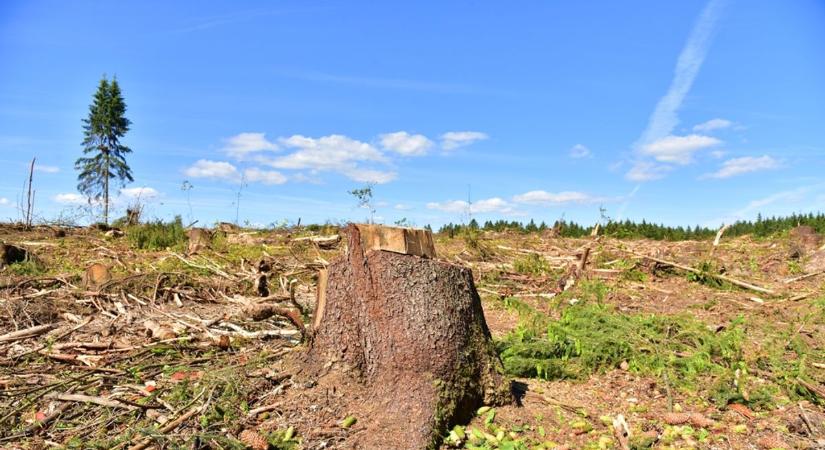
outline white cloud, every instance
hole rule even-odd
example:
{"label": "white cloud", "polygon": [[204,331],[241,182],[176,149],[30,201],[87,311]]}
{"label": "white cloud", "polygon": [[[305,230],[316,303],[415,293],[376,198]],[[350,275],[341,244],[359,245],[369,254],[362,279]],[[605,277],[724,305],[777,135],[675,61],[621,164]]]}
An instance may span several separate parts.
{"label": "white cloud", "polygon": [[288,138],[282,138],[278,141],[285,147],[298,149],[287,155],[262,162],[279,169],[309,169],[313,171],[331,171],[340,173],[356,181],[363,182],[385,183],[395,178],[396,173],[387,171],[383,171],[361,167],[359,163],[365,162],[380,163],[386,164],[390,161],[377,149],[371,145],[342,135],[331,135],[318,138],[312,138],[299,135],[295,135]]}
{"label": "white cloud", "polygon": [[725,129],[730,127],[734,124],[730,120],[718,118],[715,118],[694,126],[693,131],[705,133],[715,131],[713,130]]}
{"label": "white cloud", "polygon": [[278,147],[276,144],[267,140],[264,133],[244,132],[231,137],[225,140],[225,145],[222,150],[231,157],[237,159],[242,159],[251,154],[264,151],[277,151]]}
{"label": "white cloud", "polygon": [[50,173],[58,173],[60,170],[60,168],[56,166],[52,166],[46,165],[35,164],[34,170],[37,172]]}
{"label": "white cloud", "polygon": [[518,203],[537,204],[549,205],[554,204],[556,205],[574,203],[584,204],[591,203],[597,203],[604,200],[603,198],[595,197],[585,193],[572,191],[565,191],[554,193],[541,190],[534,190],[513,197],[513,201]]}
{"label": "white cloud", "polygon": [[412,207],[408,205],[400,203],[399,203],[395,205],[394,204],[394,209],[402,211],[407,211],[412,209]]}
{"label": "white cloud", "polygon": [[587,158],[593,156],[589,148],[581,144],[575,144],[569,151],[569,156],[574,159]]}
{"label": "white cloud", "polygon": [[625,178],[631,181],[642,182],[660,179],[665,177],[667,173],[671,170],[671,166],[658,164],[646,161],[637,161],[626,174]]}
{"label": "white cloud", "polygon": [[738,220],[752,218],[757,212],[768,213],[764,208],[773,205],[772,209],[774,213],[783,214],[789,214],[793,211],[799,211],[810,210],[816,207],[816,200],[811,198],[825,188],[825,183],[817,183],[819,184],[807,185],[794,189],[777,192],[768,196],[750,201],[747,205],[725,216],[706,222],[705,226],[717,226],[721,223],[732,223]]}
{"label": "white cloud", "polygon": [[448,132],[441,135],[441,145],[444,150],[452,150],[469,145],[477,141],[489,139],[489,137],[486,133],[474,131],[455,131],[451,132]]}
{"label": "white cloud", "polygon": [[287,177],[276,171],[267,171],[256,168],[249,168],[244,171],[245,180],[249,182],[260,182],[269,185],[276,185],[283,184],[287,181]]}
{"label": "white cloud", "polygon": [[53,200],[58,203],[71,205],[75,205],[86,204],[88,201],[87,197],[81,195],[77,193],[60,193],[53,197]]}
{"label": "white cloud", "polygon": [[371,145],[342,135],[331,135],[318,138],[312,138],[299,135],[295,135],[288,138],[281,138],[280,141],[284,146],[299,149],[295,153],[269,161],[273,167],[288,169],[336,170],[358,161],[368,161],[383,162],[387,161],[383,154]]}
{"label": "white cloud", "polygon": [[149,187],[136,187],[132,188],[126,188],[120,189],[119,193],[121,197],[132,199],[151,200],[149,199],[157,198],[160,194],[156,189]]}
{"label": "white cloud", "polygon": [[420,134],[412,135],[404,131],[389,133],[380,135],[381,144],[383,148],[400,154],[406,156],[418,156],[426,154],[433,145],[433,142],[425,136]]}
{"label": "white cloud", "polygon": [[398,175],[394,172],[360,168],[358,167],[354,167],[352,168],[348,168],[341,170],[342,174],[355,181],[363,183],[369,183],[384,184],[394,180]]}
{"label": "white cloud", "polygon": [[667,93],[660,99],[649,120],[647,127],[638,142],[636,147],[640,147],[670,135],[679,122],[677,114],[702,65],[710,45],[715,25],[719,18],[724,0],[710,0],[706,5],[694,26],[687,41],[678,58],[672,81]]}
{"label": "white cloud", "polygon": [[193,165],[185,169],[184,174],[189,177],[196,178],[202,178],[222,180],[237,181],[240,179],[237,168],[233,165],[224,161],[215,161],[200,159]]}
{"label": "white cloud", "polygon": [[430,202],[425,206],[429,209],[433,209],[451,213],[465,213],[469,212],[473,214],[478,213],[498,213],[507,214],[515,212],[510,204],[506,201],[497,197],[476,201],[471,204],[462,200],[456,200],[444,202]]}
{"label": "white cloud", "polygon": [[759,157],[743,157],[730,159],[724,162],[719,170],[713,173],[705,175],[705,178],[712,178],[723,179],[747,173],[778,168],[780,165],[779,161],[767,155]]}
{"label": "white cloud", "polygon": [[0,205],[9,205],[10,203],[10,201],[8,199],[4,197],[0,197]]}
{"label": "white cloud", "polygon": [[670,135],[652,142],[641,147],[640,153],[652,157],[658,161],[680,164],[684,165],[692,162],[693,154],[699,150],[719,145],[723,142],[713,137],[695,134],[684,136],[678,136]]}

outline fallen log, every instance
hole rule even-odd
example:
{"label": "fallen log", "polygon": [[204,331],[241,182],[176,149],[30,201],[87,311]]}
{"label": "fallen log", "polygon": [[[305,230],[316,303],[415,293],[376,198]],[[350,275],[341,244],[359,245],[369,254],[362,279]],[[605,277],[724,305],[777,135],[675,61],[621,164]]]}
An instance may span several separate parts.
{"label": "fallen log", "polygon": [[[502,366],[493,346],[470,269],[428,258],[434,251],[430,234],[408,233],[389,228],[378,230],[376,226],[348,225],[348,252],[327,267],[325,295],[320,295],[315,320],[317,327],[309,338],[308,349],[301,360],[302,376],[315,382],[313,390],[300,392],[303,403],[311,395],[325,396],[331,386],[337,386],[339,409],[358,419],[359,432],[347,434],[341,448],[386,449],[436,449],[449,426],[469,420],[479,406],[505,404],[513,401],[510,384],[502,375]],[[408,240],[395,242],[404,244],[385,250],[391,244],[377,242],[370,237],[381,236],[418,236],[422,245],[410,245]],[[418,255],[402,253],[403,248]]]}

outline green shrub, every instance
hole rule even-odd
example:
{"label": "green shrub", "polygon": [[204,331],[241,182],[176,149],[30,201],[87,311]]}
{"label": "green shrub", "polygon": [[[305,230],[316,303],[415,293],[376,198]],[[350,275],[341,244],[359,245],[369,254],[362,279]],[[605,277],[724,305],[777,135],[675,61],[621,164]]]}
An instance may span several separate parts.
{"label": "green shrub", "polygon": [[126,229],[126,236],[133,246],[139,249],[145,249],[156,250],[179,246],[185,242],[186,236],[180,216],[176,216],[174,221],[167,223],[160,220],[130,227]]}
{"label": "green shrub", "polygon": [[687,277],[688,280],[702,284],[712,288],[727,290],[733,289],[733,287],[730,283],[718,278],[720,270],[716,264],[710,261],[703,261],[695,268],[702,272],[700,273],[688,272]]}
{"label": "green shrub", "polygon": [[36,276],[43,275],[46,271],[45,267],[39,262],[35,260],[28,260],[19,262],[8,265],[8,271],[16,275],[25,276]]}
{"label": "green shrub", "polygon": [[546,260],[540,255],[533,253],[516,258],[514,264],[514,269],[517,273],[532,275],[543,275],[550,272],[551,268]]}

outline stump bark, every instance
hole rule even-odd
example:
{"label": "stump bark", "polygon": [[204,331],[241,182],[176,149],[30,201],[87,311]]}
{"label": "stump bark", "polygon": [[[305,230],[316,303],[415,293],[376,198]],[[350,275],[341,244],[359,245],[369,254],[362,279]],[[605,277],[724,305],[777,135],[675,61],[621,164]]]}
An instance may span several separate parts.
{"label": "stump bark", "polygon": [[495,352],[470,269],[433,260],[431,234],[424,237],[425,245],[405,244],[405,248],[424,256],[368,248],[389,248],[385,245],[373,245],[375,230],[361,225],[348,225],[348,253],[327,268],[325,293],[320,291],[315,330],[310,339],[307,357],[311,366],[346,374],[371,395],[353,395],[355,400],[344,408],[356,415],[364,430],[353,435],[343,447],[371,449],[436,449],[446,429],[454,424],[468,420],[480,405],[499,405],[513,401],[509,382],[502,374],[502,363]]}

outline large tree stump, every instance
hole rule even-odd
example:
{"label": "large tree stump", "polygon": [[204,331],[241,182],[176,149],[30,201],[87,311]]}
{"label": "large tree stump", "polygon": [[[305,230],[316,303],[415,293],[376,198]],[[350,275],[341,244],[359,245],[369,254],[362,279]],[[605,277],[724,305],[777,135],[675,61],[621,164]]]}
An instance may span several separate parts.
{"label": "large tree stump", "polygon": [[[401,236],[420,236],[424,245],[408,241],[401,247],[388,245],[386,240],[375,238],[376,234],[399,235],[397,229],[376,230],[374,226],[349,225],[347,254],[327,267],[325,293],[320,289],[315,329],[310,340],[306,363],[324,374],[336,372],[345,374],[365,390],[353,395],[349,405],[347,392],[342,395],[343,409],[355,416],[364,430],[349,437],[343,448],[386,449],[436,449],[446,428],[469,418],[481,404],[501,404],[513,401],[509,383],[502,375],[502,364],[494,350],[470,269],[426,258],[434,255],[431,235],[401,232]],[[427,257],[404,254],[407,250]],[[368,250],[388,247],[392,250]]]}

